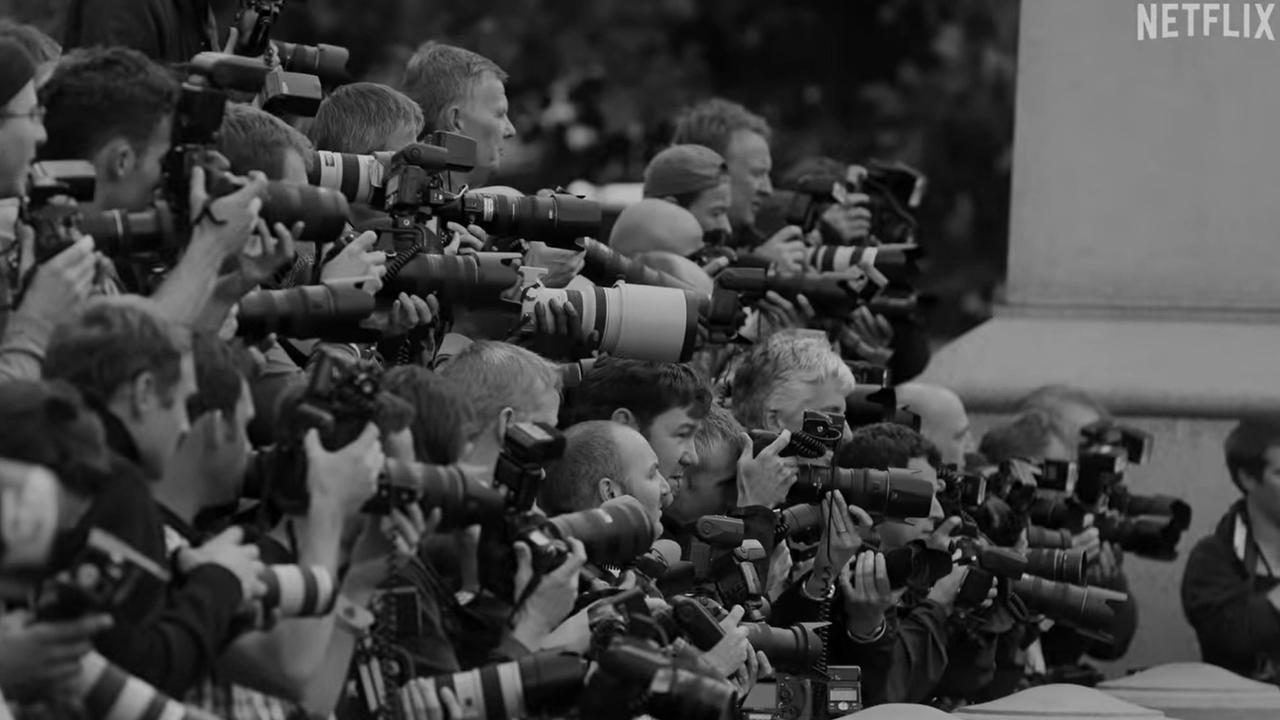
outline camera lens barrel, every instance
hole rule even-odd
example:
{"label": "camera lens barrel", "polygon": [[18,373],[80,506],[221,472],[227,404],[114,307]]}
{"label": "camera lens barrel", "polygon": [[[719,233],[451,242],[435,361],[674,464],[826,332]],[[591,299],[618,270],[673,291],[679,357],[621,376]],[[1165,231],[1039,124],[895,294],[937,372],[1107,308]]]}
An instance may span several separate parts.
{"label": "camera lens barrel", "polygon": [[814,485],[821,492],[836,490],[841,491],[847,503],[856,505],[872,514],[893,518],[928,518],[931,513],[935,490],[934,484],[914,471],[896,468],[887,470],[838,468],[831,468],[802,464],[799,468],[799,481]]}
{"label": "camera lens barrel", "polygon": [[568,654],[541,652],[516,661],[486,666],[465,672],[427,678],[428,691],[434,693],[445,688],[451,689],[468,716],[492,720],[503,720],[507,718],[537,716],[569,710],[580,693],[588,670],[587,660]]}
{"label": "camera lens barrel", "polygon": [[698,296],[692,292],[671,288],[623,283],[615,287],[595,287],[589,290],[556,290],[541,288],[526,299],[549,299],[555,296],[563,297],[573,306],[579,317],[583,336],[598,333],[600,350],[612,356],[663,362],[684,362],[690,359],[697,346],[700,303]]}
{"label": "camera lens barrel", "polygon": [[1062,582],[1078,585],[1084,582],[1086,554],[1082,549],[1031,548],[1026,552],[1027,566],[1026,573],[1032,575],[1057,582]]}
{"label": "camera lens barrel", "polygon": [[351,203],[365,204],[381,208],[385,203],[384,187],[386,167],[379,155],[362,155],[315,150],[308,172],[308,182],[312,185],[337,191]]}
{"label": "camera lens barrel", "polygon": [[293,565],[273,565],[265,567],[258,575],[266,589],[261,601],[264,608],[277,611],[282,617],[317,617],[327,614],[334,606],[337,596],[337,588],[330,573],[322,567]]}
{"label": "camera lens barrel", "polygon": [[1029,609],[1052,619],[1097,632],[1108,632],[1114,620],[1115,608],[1127,601],[1127,594],[1092,586],[1079,586],[1047,580],[1037,577],[1027,576],[1010,582],[1010,590],[1020,597]]}
{"label": "camera lens barrel", "polygon": [[549,519],[549,523],[561,539],[576,538],[584,544],[589,562],[598,565],[622,566],[649,550],[656,538],[656,530],[654,523],[638,500],[628,495],[608,501],[598,508],[559,515]]}
{"label": "camera lens barrel", "polygon": [[353,284],[348,286],[334,284],[300,286],[279,290],[259,290],[248,293],[240,300],[237,318],[239,334],[260,337],[273,333],[300,339],[319,338],[337,342],[349,340],[355,342],[368,340],[369,331],[359,327],[358,323],[368,317],[375,309],[375,299],[361,288]]}

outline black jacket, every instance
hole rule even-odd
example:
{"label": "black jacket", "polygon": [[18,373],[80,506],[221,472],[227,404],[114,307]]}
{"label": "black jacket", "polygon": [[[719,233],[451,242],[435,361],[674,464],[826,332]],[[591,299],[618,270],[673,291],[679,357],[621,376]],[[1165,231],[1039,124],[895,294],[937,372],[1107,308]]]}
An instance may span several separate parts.
{"label": "black jacket", "polygon": [[217,34],[208,0],[73,0],[69,8],[64,44],[66,48],[102,46],[121,46],[136,49],[155,60],[167,63],[187,62],[199,52],[217,49]]}
{"label": "black jacket", "polygon": [[1271,682],[1276,682],[1276,668],[1280,668],[1280,613],[1267,597],[1267,593],[1280,585],[1280,581],[1260,559],[1256,544],[1248,525],[1244,502],[1240,501],[1233,506],[1220,521],[1213,534],[1199,541],[1189,555],[1181,588],[1183,609],[1197,636],[1204,661],[1244,676]]}
{"label": "black jacket", "polygon": [[[238,579],[223,567],[204,565],[189,573],[182,583],[163,586],[158,583],[142,583],[113,613],[114,627],[97,638],[95,644],[100,653],[126,671],[174,697],[180,697],[208,673],[229,636],[235,613],[244,599]],[[119,421],[106,412],[100,413],[114,454],[111,475],[82,522],[110,533],[165,568],[170,566],[165,544],[164,515],[150,493],[145,474],[137,465],[138,451]]]}

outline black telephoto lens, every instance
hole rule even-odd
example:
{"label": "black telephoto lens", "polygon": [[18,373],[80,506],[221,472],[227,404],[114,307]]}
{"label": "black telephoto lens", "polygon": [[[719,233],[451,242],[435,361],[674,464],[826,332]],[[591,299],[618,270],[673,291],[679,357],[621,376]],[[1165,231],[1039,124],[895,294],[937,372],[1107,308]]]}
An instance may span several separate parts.
{"label": "black telephoto lens", "polygon": [[847,503],[859,506],[870,514],[893,518],[926,518],[930,516],[935,489],[934,484],[914,471],[903,469],[890,469],[886,471],[869,469],[831,468],[809,465],[800,465],[798,483],[811,484],[821,492],[836,490],[842,493]]}
{"label": "black telephoto lens", "polygon": [[1033,548],[1026,552],[1027,564],[1026,573],[1032,575],[1057,582],[1063,582],[1077,585],[1084,582],[1086,555],[1084,549],[1065,550],[1067,549]]}
{"label": "black telephoto lens", "polygon": [[576,538],[583,543],[590,562],[597,565],[622,566],[649,550],[656,538],[656,530],[653,522],[637,499],[629,496],[624,496],[606,502],[598,508],[560,515],[549,520],[561,538]]}

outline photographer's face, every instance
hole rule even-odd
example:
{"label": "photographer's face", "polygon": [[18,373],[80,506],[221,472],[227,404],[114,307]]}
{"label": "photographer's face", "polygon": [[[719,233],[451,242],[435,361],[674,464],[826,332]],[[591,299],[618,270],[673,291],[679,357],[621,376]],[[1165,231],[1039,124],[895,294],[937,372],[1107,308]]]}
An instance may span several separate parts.
{"label": "photographer's face", "polygon": [[901,547],[915,540],[921,540],[929,536],[943,519],[943,512],[937,497],[940,483],[936,471],[925,458],[911,458],[907,464],[907,469],[915,471],[920,477],[930,480],[935,485],[935,493],[929,518],[883,519],[876,528],[886,550]]}
{"label": "photographer's face", "polygon": [[737,456],[727,444],[717,444],[699,455],[699,463],[686,470],[682,483],[671,482],[674,499],[666,512],[678,522],[690,522],[705,515],[726,514],[737,506]]}
{"label": "photographer's face", "polygon": [[758,210],[772,194],[773,190],[770,177],[772,166],[771,154],[767,140],[758,133],[747,130],[739,130],[731,137],[725,158],[729,170],[732,189],[732,200],[730,217],[734,223],[753,227]]}
{"label": "photographer's face", "polygon": [[687,208],[697,219],[704,233],[711,230],[720,229],[727,231],[731,231],[729,216],[732,200],[731,182],[727,180],[716,187],[702,192]]}
{"label": "photographer's face", "polygon": [[171,462],[181,439],[190,430],[186,403],[197,390],[193,358],[188,352],[181,360],[179,377],[172,387],[162,388],[159,378],[149,371],[143,373],[134,381],[131,400],[132,434],[146,469],[155,478],[163,477],[166,469]]}
{"label": "photographer's face", "polygon": [[95,164],[98,168],[98,189],[95,203],[103,209],[115,209],[140,212],[149,206],[162,179],[162,163],[171,146],[172,117],[164,117],[157,125],[145,143],[135,144],[124,138],[117,138],[105,146]]}
{"label": "photographer's face", "polygon": [[693,439],[700,422],[690,415],[691,406],[670,409],[655,417],[648,427],[644,429],[644,436],[657,456],[661,472],[670,482],[679,485],[690,467],[694,466],[699,460]]}
{"label": "photographer's face", "polygon": [[[222,419],[218,424],[216,441],[208,449],[208,454],[202,462],[202,469],[206,471],[205,478],[218,484],[218,497],[209,499],[212,504],[231,502],[240,496],[244,476],[247,469],[251,448],[248,436],[248,427],[255,415],[255,409],[248,383],[242,383],[241,393],[232,417]],[[183,442],[190,442],[193,438],[189,437]]]}
{"label": "photographer's face", "polygon": [[503,82],[491,73],[486,73],[472,88],[468,96],[462,104],[454,108],[454,131],[474,139],[476,143],[476,168],[481,170],[496,171],[499,167],[507,140],[515,136],[517,132],[508,117],[508,103]]}
{"label": "photographer's face", "polygon": [[660,533],[662,511],[672,501],[671,487],[660,471],[658,457],[643,436],[631,429],[618,426],[618,450],[624,477],[617,478],[619,488],[607,487],[602,494],[602,502],[617,496],[620,492],[638,499],[653,522],[655,529]]}
{"label": "photographer's face", "polygon": [[0,182],[0,197],[15,197],[24,194],[28,169],[35,158],[37,149],[47,138],[34,83],[28,82],[0,111]]}
{"label": "photographer's face", "polygon": [[1280,526],[1280,445],[1268,448],[1263,457],[1264,462],[1261,474],[1255,477],[1246,472],[1241,472],[1239,476],[1251,514],[1265,518],[1275,525]]}

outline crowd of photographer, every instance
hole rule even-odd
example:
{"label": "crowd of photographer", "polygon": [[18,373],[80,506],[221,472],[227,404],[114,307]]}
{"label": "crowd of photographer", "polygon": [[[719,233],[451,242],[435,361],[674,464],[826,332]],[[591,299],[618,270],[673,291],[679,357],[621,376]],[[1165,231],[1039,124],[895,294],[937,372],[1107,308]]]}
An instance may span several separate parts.
{"label": "crowd of photographer", "polygon": [[[1150,456],[1151,436],[1115,422],[1089,398],[1061,387],[1038,392],[974,448],[963,406],[949,390],[908,382],[929,360],[918,317],[929,305],[910,285],[920,253],[913,217],[925,180],[907,166],[813,158],[772,183],[768,124],[738,104],[710,99],[680,117],[672,146],[655,157],[644,175],[645,198],[606,224],[598,204],[558,192],[486,187],[512,135],[500,67],[465,49],[427,42],[406,65],[403,89],[343,80],[341,48],[288,46],[268,35],[280,2],[246,2],[221,53],[201,19],[170,13],[159,37],[83,2],[71,27],[78,49],[66,52],[27,25],[0,26],[0,306],[0,565],[6,611],[0,621],[0,690],[17,716],[289,718],[740,717],[759,681],[773,679],[787,717],[835,717],[881,702],[927,703],[946,708],[1002,696],[1033,683],[1098,681],[1086,658],[1121,658],[1138,625],[1122,564],[1126,553],[1169,560],[1191,518],[1181,500],[1130,493],[1124,471]],[[1186,605],[1208,654],[1247,671],[1280,629],[1265,593],[1275,594],[1268,552],[1240,551],[1269,570],[1229,576],[1233,549],[1275,526],[1239,509],[1216,543],[1198,545],[1192,562],[1218,566],[1188,581]],[[1246,498],[1270,498],[1269,434],[1256,430],[1228,452]],[[1244,603],[1267,638],[1222,625]]]}

